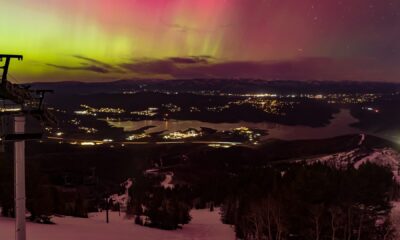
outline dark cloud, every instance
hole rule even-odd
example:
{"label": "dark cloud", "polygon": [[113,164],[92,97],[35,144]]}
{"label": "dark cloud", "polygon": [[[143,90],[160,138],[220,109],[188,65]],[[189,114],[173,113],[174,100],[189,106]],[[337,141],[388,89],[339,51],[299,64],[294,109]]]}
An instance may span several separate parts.
{"label": "dark cloud", "polygon": [[97,60],[92,58],[87,57],[79,55],[73,55],[73,57],[90,62],[96,65],[103,66],[105,68],[112,68],[115,67],[111,65]]}
{"label": "dark cloud", "polygon": [[172,57],[164,59],[153,59],[135,60],[129,63],[124,63],[119,66],[123,68],[135,73],[144,74],[164,74],[174,76],[179,73],[189,65],[202,65],[210,63],[209,60],[213,58],[209,56],[191,56],[187,57]]}
{"label": "dark cloud", "polygon": [[167,60],[146,60],[142,61],[134,61],[130,63],[126,63],[119,65],[122,67],[132,72],[140,74],[157,74],[172,75],[178,70],[176,66],[173,61]]}
{"label": "dark cloud", "polygon": [[195,58],[182,58],[170,58],[159,60],[154,60],[134,61],[131,63],[125,63],[120,66],[136,74],[155,75],[164,75],[169,78],[246,78],[269,79],[311,80],[381,80],[383,77],[388,78],[393,73],[387,70],[374,67],[377,63],[370,60],[342,59],[326,58],[304,58],[293,60],[270,62],[237,61],[209,63]]}
{"label": "dark cloud", "polygon": [[73,55],[75,58],[83,60],[96,66],[99,67],[106,69],[108,69],[109,72],[119,72],[119,73],[123,72],[122,69],[118,68],[118,67],[111,64],[106,63],[95,59],[79,55]]}
{"label": "dark cloud", "polygon": [[192,56],[190,57],[173,57],[169,58],[169,60],[175,63],[180,64],[196,64],[200,63],[207,64],[211,58],[210,56]]}
{"label": "dark cloud", "polygon": [[109,73],[109,71],[108,69],[93,65],[81,66],[73,67],[69,66],[65,66],[52,64],[46,64],[49,66],[64,70],[74,70],[89,71],[99,73]]}
{"label": "dark cloud", "polygon": [[144,74],[148,75],[151,74],[164,75],[168,75],[174,77],[191,76],[191,72],[185,72],[192,67],[197,66],[201,66],[209,64],[211,59],[214,59],[210,56],[191,56],[187,57],[172,57],[164,59],[153,59],[135,60],[131,62],[122,64],[119,66],[131,72],[139,74]]}
{"label": "dark cloud", "polygon": [[120,67],[110,64],[91,58],[79,55],[72,55],[73,57],[84,61],[85,62],[82,62],[80,66],[66,66],[48,63],[47,65],[53,67],[60,69],[67,70],[72,70],[89,71],[99,73],[124,73],[124,72]]}
{"label": "dark cloud", "polygon": [[113,65],[83,56],[75,55],[74,57],[86,61],[80,66],[66,66],[51,64],[46,65],[65,70],[74,70],[87,71],[106,74],[120,73],[121,72],[138,76],[142,76],[147,78],[155,76],[168,79],[173,78],[179,79],[192,78],[245,78],[264,79],[268,80],[273,79],[298,80],[358,80],[377,81],[381,80],[396,81],[395,76],[398,76],[398,72],[394,71],[392,66],[382,63],[375,59],[366,59],[362,60],[358,59],[340,58],[301,58],[293,60],[277,61],[234,61],[220,62],[208,56],[171,57],[163,59],[146,59],[134,60],[118,65]]}
{"label": "dark cloud", "polygon": [[227,62],[212,64],[205,66],[197,66],[184,69],[184,71],[196,74],[206,73],[210,76],[221,78],[245,78],[278,79],[301,80],[380,80],[382,76],[389,77],[387,72],[380,68],[373,68],[377,64],[373,61],[350,59],[316,58],[303,58],[302,59],[274,62]]}

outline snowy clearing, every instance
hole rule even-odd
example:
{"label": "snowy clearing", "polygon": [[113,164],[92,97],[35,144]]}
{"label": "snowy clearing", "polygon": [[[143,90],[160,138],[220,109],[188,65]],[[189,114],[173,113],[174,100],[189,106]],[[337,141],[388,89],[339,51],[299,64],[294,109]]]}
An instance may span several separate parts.
{"label": "snowy clearing", "polygon": [[[134,224],[132,220],[124,219],[123,214],[119,217],[117,212],[111,212],[109,225],[105,223],[105,212],[89,214],[91,218],[55,217],[52,220],[57,224],[53,225],[45,225],[27,222],[27,240],[45,240],[49,239],[66,240],[130,240],[134,239],[143,240],[234,240],[235,236],[233,228],[227,225],[222,224],[217,210],[213,212],[206,210],[193,210],[191,214],[193,218],[190,224],[184,225],[183,229],[172,231],[161,230],[152,228],[144,227]],[[14,240],[14,219],[0,217],[0,240]]]}

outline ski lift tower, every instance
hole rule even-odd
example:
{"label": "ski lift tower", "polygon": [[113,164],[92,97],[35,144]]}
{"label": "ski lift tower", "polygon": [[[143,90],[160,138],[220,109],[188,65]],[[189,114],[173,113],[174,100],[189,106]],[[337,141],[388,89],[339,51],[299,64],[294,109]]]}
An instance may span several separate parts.
{"label": "ski lift tower", "polygon": [[[37,132],[27,132],[25,128],[27,119],[31,116],[42,124],[55,123],[55,119],[43,106],[43,100],[45,93],[52,91],[50,90],[30,90],[30,86],[25,86],[18,84],[14,84],[8,81],[7,77],[11,59],[23,60],[23,55],[16,55],[0,54],[0,69],[3,69],[0,87],[0,101],[3,103],[0,105],[1,127],[1,141],[14,143],[14,191],[15,209],[14,209],[16,221],[15,222],[15,240],[26,240],[26,224],[25,220],[26,204],[25,181],[25,140],[36,140],[42,137],[41,131]],[[1,66],[3,61],[6,62]]]}

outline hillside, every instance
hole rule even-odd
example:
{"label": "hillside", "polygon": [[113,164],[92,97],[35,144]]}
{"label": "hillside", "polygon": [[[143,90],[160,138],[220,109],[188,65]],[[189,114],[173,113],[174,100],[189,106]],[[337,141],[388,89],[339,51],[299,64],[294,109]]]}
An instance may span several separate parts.
{"label": "hillside", "polygon": [[309,160],[308,163],[314,163],[318,162],[325,163],[331,166],[338,168],[345,168],[350,165],[355,167],[357,170],[362,164],[369,163],[373,163],[378,165],[383,166],[389,167],[392,171],[395,177],[397,182],[400,182],[400,167],[400,156],[399,152],[390,148],[382,148],[368,149],[361,147],[345,152],[341,152],[330,155],[323,156]]}

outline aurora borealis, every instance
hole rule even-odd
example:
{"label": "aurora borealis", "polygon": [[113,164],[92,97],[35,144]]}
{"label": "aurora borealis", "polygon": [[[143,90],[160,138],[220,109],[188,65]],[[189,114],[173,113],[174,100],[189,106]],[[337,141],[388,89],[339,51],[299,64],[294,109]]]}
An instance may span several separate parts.
{"label": "aurora borealis", "polygon": [[82,81],[107,81],[119,79],[148,78],[234,78],[346,80],[396,81],[400,80],[400,71],[397,66],[400,62],[400,2],[395,0],[228,0],[17,0],[1,2],[2,13],[0,17],[0,53],[24,54],[24,62],[12,62],[11,72],[14,78],[21,82],[77,80]]}

